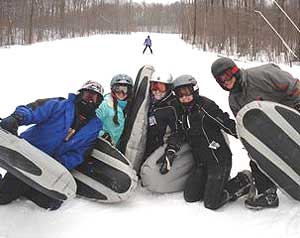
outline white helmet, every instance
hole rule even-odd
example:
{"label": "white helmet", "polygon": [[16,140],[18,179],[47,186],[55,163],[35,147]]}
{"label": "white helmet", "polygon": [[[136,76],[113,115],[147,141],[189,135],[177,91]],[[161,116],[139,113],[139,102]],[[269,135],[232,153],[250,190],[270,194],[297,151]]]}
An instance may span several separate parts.
{"label": "white helmet", "polygon": [[173,79],[172,75],[170,73],[160,72],[155,71],[152,75],[150,79],[150,82],[159,82],[167,84],[171,84]]}
{"label": "white helmet", "polygon": [[103,96],[104,92],[104,88],[99,83],[95,81],[90,80],[86,82],[85,82],[81,88],[79,90],[80,93],[82,90],[88,90],[98,93],[102,96]]}

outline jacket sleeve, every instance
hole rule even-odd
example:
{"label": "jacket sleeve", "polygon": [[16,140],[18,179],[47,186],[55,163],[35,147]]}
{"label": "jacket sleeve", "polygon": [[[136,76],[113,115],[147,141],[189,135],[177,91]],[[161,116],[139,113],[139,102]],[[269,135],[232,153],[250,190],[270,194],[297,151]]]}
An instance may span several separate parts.
{"label": "jacket sleeve", "polygon": [[94,143],[91,143],[91,142],[84,145],[78,146],[72,150],[69,151],[65,153],[57,158],[54,159],[56,159],[63,165],[68,169],[71,170],[78,166],[79,165],[84,161],[84,156],[85,152],[91,149],[94,144]]}
{"label": "jacket sleeve", "polygon": [[237,138],[236,125],[235,120],[231,119],[228,113],[221,110],[217,104],[212,101],[210,101],[206,104],[209,106],[204,106],[203,109],[207,116],[211,118],[212,121],[213,119],[218,126],[218,127],[226,132],[226,133],[231,135]]}
{"label": "jacket sleeve", "polygon": [[25,106],[24,105],[20,106],[17,107],[15,112],[22,116],[22,118],[21,125],[25,125],[36,124],[40,123],[48,119],[54,112],[56,108],[59,101],[58,99],[52,99],[54,100],[49,100],[41,104],[36,107],[31,107],[31,105],[29,104]]}

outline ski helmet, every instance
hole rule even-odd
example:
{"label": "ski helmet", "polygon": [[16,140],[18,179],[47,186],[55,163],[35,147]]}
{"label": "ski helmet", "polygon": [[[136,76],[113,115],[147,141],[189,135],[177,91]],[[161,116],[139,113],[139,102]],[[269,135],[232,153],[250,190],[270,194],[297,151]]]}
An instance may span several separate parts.
{"label": "ski helmet", "polygon": [[185,86],[192,86],[194,91],[195,92],[199,90],[198,85],[196,80],[193,76],[189,75],[182,75],[173,80],[173,84],[172,82],[173,90],[175,90],[180,87]]}
{"label": "ski helmet", "polygon": [[211,72],[215,78],[224,73],[227,69],[232,69],[230,68],[236,67],[236,65],[232,59],[225,57],[221,57],[214,62],[211,67]]}
{"label": "ski helmet", "polygon": [[150,82],[159,82],[167,84],[171,84],[173,79],[172,75],[170,73],[158,72],[155,71],[152,75],[150,79]]}
{"label": "ski helmet", "polygon": [[115,85],[118,84],[122,84],[127,85],[131,87],[133,86],[133,81],[131,77],[125,74],[119,74],[115,75],[112,79],[110,84],[111,88]]}
{"label": "ski helmet", "polygon": [[80,92],[84,90],[89,90],[97,93],[101,95],[102,97],[104,93],[104,89],[98,82],[90,80],[83,84],[83,86],[79,89],[79,93]]}

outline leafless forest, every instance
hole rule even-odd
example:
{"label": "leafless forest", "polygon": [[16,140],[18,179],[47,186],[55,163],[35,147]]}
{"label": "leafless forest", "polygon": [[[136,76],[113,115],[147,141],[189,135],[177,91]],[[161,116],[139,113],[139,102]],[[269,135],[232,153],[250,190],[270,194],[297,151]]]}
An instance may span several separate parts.
{"label": "leafless forest", "polygon": [[[263,56],[271,60],[282,58],[286,61],[295,60],[300,57],[300,34],[275,4],[272,4],[272,0],[182,0],[169,5],[157,4],[136,3],[130,0],[0,0],[0,47],[18,44],[31,44],[36,42],[109,33],[126,34],[139,31],[179,33],[184,40],[200,48],[225,54],[234,54],[240,56],[245,56],[251,59],[258,59]],[[278,4],[283,8],[299,28],[300,26],[300,0],[277,0]],[[286,42],[285,46],[259,14],[254,11],[260,11]],[[292,50],[287,50],[287,45]]]}

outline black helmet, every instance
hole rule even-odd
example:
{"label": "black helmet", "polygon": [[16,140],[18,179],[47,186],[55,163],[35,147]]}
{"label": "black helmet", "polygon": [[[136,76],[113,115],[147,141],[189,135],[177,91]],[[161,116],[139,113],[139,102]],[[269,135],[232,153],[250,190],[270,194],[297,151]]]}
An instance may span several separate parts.
{"label": "black helmet", "polygon": [[220,75],[228,69],[230,69],[236,66],[236,65],[232,59],[225,57],[221,57],[214,62],[211,67],[211,72],[215,78]]}

